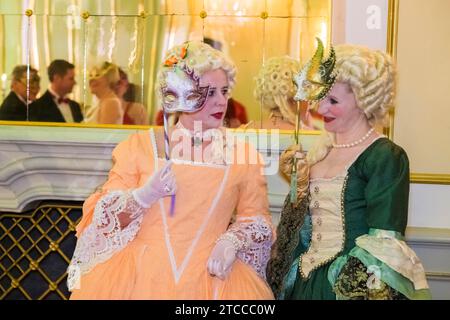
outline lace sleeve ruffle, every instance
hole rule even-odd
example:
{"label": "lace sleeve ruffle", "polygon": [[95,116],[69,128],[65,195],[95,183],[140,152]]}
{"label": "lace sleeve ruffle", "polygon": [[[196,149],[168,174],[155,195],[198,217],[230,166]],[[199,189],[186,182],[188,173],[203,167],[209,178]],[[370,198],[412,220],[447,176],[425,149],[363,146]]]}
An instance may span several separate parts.
{"label": "lace sleeve ruffle", "polygon": [[356,239],[356,245],[387,265],[392,269],[411,281],[413,283],[415,290],[428,289],[428,285],[425,274],[424,268],[419,258],[398,233],[390,230],[370,229],[368,234],[362,235]]}
{"label": "lace sleeve ruffle", "polygon": [[355,240],[356,246],[350,250],[348,254],[338,257],[330,266],[328,272],[328,280],[333,287],[338,299],[370,298],[383,299],[397,299],[402,295],[408,299],[415,300],[432,299],[426,278],[425,271],[422,264],[417,256],[404,240],[403,235],[396,231],[370,228],[368,234],[361,235]]}
{"label": "lace sleeve ruffle", "polygon": [[233,242],[239,259],[253,268],[259,276],[266,280],[266,267],[270,256],[270,252],[272,244],[272,225],[263,216],[256,216],[254,217],[239,217],[219,239],[227,239]]}
{"label": "lace sleeve ruffle", "polygon": [[[92,222],[84,231],[80,236],[77,242],[73,257],[68,268],[68,275],[67,284],[70,291],[79,288],[81,276],[92,270],[96,265],[109,259],[116,253],[125,247],[136,235],[140,228],[144,213],[146,209],[138,204],[130,192],[118,191],[112,191],[103,196],[97,203],[95,208]],[[132,221],[125,228],[121,228],[120,222],[118,216],[119,213],[128,213]]]}

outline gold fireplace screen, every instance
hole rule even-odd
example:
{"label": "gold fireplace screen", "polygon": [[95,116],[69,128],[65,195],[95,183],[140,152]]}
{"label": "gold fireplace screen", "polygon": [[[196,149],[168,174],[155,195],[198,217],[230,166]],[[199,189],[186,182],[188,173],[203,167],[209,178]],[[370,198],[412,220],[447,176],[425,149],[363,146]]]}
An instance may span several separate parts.
{"label": "gold fireplace screen", "polygon": [[69,295],[66,284],[66,270],[71,258],[76,244],[75,227],[81,216],[81,205],[64,205],[51,203],[42,205],[28,213],[13,214],[7,213],[0,213],[0,299],[27,299],[31,300],[54,299],[67,299]]}

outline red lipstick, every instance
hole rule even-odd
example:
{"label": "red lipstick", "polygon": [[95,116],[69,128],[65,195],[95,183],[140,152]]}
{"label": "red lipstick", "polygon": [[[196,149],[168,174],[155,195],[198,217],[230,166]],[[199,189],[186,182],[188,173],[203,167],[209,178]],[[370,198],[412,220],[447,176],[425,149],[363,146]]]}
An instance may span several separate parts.
{"label": "red lipstick", "polygon": [[221,119],[224,113],[222,112],[216,112],[218,113],[211,114],[211,116],[217,119]]}

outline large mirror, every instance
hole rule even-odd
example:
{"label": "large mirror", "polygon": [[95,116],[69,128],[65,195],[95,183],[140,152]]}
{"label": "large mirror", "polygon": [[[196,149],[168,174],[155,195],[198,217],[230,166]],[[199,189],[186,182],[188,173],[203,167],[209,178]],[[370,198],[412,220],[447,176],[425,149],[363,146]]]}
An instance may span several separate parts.
{"label": "large mirror", "polygon": [[[156,75],[164,53],[170,47],[188,40],[203,40],[228,54],[238,67],[237,84],[233,91],[226,124],[230,127],[240,127],[294,129],[293,116],[297,107],[291,97],[293,83],[287,75],[284,79],[283,74],[297,70],[314,53],[317,36],[326,44],[344,42],[361,42],[361,32],[356,35],[355,30],[365,30],[372,33],[368,38],[373,39],[373,31],[381,34],[386,44],[387,0],[368,1],[342,0],[191,0],[187,1],[171,0],[113,0],[109,1],[63,0],[24,1],[0,2],[0,52],[1,98],[0,120],[18,121],[79,123],[83,126],[112,125],[161,125],[160,107],[154,91]],[[301,105],[302,129],[313,130],[321,128],[321,121],[307,105]],[[99,113],[99,104],[117,99],[121,103],[112,103],[111,112]],[[53,90],[48,75],[49,69],[53,70],[52,75],[64,90]],[[12,91],[22,93],[20,97],[7,101]],[[362,19],[361,23],[353,20],[353,14],[359,10],[354,16]],[[61,76],[58,72],[67,69],[72,71]],[[55,66],[50,67],[55,60],[65,60]],[[13,107],[5,109],[5,101]],[[121,68],[118,75],[114,66]],[[35,98],[42,103],[31,103]],[[68,98],[78,103],[73,104]]]}

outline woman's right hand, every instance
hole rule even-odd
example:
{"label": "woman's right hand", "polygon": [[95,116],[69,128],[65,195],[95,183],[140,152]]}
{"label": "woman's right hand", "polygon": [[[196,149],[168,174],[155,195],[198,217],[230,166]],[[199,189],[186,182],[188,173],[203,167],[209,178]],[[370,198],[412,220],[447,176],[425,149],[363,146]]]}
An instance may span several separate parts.
{"label": "woman's right hand", "polygon": [[142,206],[146,208],[150,207],[153,203],[160,199],[160,198],[176,194],[176,182],[174,174],[171,170],[172,162],[169,160],[161,169],[154,173],[142,187],[136,189],[132,192],[134,197],[138,203]]}
{"label": "woman's right hand", "polygon": [[280,156],[279,169],[286,177],[290,178],[292,172],[292,168],[294,161],[294,157],[297,158],[297,176],[309,175],[309,167],[306,160],[306,155],[303,151],[301,145],[292,145],[285,149]]}
{"label": "woman's right hand", "polygon": [[297,197],[298,201],[296,205],[299,203],[302,198],[308,194],[309,182],[309,178],[310,168],[308,163],[306,159],[306,154],[302,150],[301,145],[292,145],[285,150],[280,156],[280,169],[286,177],[290,178],[292,173],[292,169],[294,161],[294,158],[297,158]]}

